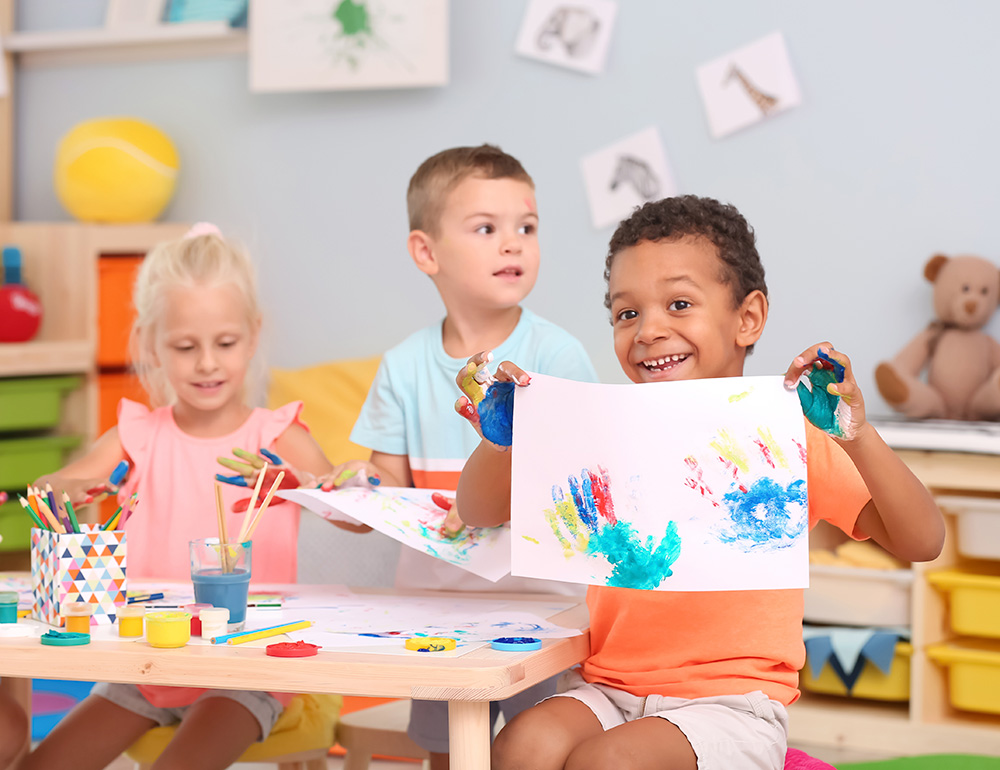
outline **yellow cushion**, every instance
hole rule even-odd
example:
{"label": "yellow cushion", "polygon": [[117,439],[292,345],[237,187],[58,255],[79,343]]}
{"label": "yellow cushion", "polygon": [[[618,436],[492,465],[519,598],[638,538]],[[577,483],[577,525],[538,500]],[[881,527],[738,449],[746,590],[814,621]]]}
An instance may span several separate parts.
{"label": "yellow cushion", "polygon": [[363,404],[380,362],[380,355],[372,358],[335,361],[299,369],[271,369],[268,393],[268,406],[273,409],[292,401],[301,400],[304,404],[302,417],[329,460],[335,465],[352,459],[367,459],[371,450],[350,442],[349,436]]}
{"label": "yellow cushion", "polygon": [[[338,695],[316,694],[300,694],[293,699],[280,715],[266,740],[252,744],[239,758],[239,762],[258,762],[304,751],[330,748],[335,742],[335,729],[343,698]],[[178,725],[151,728],[125,752],[134,761],[144,765],[153,763],[173,737]]]}

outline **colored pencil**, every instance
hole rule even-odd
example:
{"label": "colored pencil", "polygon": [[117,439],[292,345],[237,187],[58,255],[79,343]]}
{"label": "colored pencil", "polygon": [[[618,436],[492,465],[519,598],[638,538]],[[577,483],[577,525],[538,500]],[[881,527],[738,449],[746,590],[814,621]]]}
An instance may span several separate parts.
{"label": "colored pencil", "polygon": [[165,598],[163,593],[150,593],[148,594],[131,595],[127,597],[127,603],[132,603],[154,601]]}
{"label": "colored pencil", "polygon": [[63,490],[63,499],[65,508],[75,532],[80,534],[81,530],[80,525],[75,513],[72,503],[67,493]]}
{"label": "colored pencil", "polygon": [[62,534],[66,534],[65,528],[54,515],[40,496],[37,496],[36,499],[39,511],[57,533]]}
{"label": "colored pencil", "polygon": [[116,510],[112,516],[105,522],[100,527],[101,531],[106,531],[117,518],[121,512],[125,504],[121,504]]}
{"label": "colored pencil", "polygon": [[285,473],[281,471],[274,481],[268,493],[260,507],[246,535],[246,540],[250,541],[275,493],[284,477]]}
{"label": "colored pencil", "polygon": [[129,499],[127,509],[122,514],[119,524],[120,528],[124,529],[126,523],[129,518],[136,510],[138,501],[138,495],[134,492]]}
{"label": "colored pencil", "polygon": [[40,529],[48,530],[49,528],[41,519],[31,506],[30,504],[24,497],[19,494],[18,496],[20,503],[28,513]]}
{"label": "colored pencil", "polygon": [[[263,632],[278,630],[278,633],[283,633],[288,630],[297,630],[298,628],[305,627],[303,624],[312,625],[312,621],[297,621],[264,628],[238,632],[214,637],[211,640],[213,644],[227,643],[230,639]],[[295,626],[295,629],[289,628],[289,626]]]}
{"label": "colored pencil", "polygon": [[299,621],[268,629],[262,629],[249,632],[245,632],[240,635],[226,640],[226,644],[233,645],[271,637],[283,634],[289,632],[311,627],[314,622],[308,621]]}

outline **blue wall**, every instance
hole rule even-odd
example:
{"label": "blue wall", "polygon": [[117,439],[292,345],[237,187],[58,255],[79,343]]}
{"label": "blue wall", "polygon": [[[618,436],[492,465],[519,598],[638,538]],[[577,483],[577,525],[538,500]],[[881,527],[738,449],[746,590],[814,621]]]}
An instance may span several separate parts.
{"label": "blue wall", "polygon": [[[445,146],[492,141],[519,157],[538,183],[543,261],[539,284],[525,304],[581,337],[605,381],[622,381],[611,349],[601,274],[609,231],[592,229],[578,165],[579,157],[649,125],[658,125],[681,190],[735,202],[757,229],[772,296],[772,317],[747,373],[778,373],[805,346],[826,337],[852,356],[872,412],[886,412],[870,375],[878,360],[893,354],[931,319],[930,287],[922,278],[922,264],[934,252],[974,253],[1000,261],[1000,237],[993,223],[997,198],[1000,116],[996,91],[1000,5],[984,0],[948,4],[894,0],[829,4],[725,0],[678,3],[649,0],[622,0],[606,74],[595,78],[517,57],[512,49],[525,3],[451,0],[451,83],[438,89],[262,95],[247,92],[247,62],[241,57],[63,68],[23,68],[17,76],[16,213],[23,220],[66,220],[51,187],[51,166],[56,142],[75,122],[96,116],[127,113],[157,123],[175,140],[184,166],[168,219],[211,219],[249,245],[260,265],[272,364],[286,367],[379,352],[442,314],[431,283],[412,266],[406,253],[405,185],[421,159]],[[710,139],[694,76],[696,66],[775,30],[783,31],[805,96],[802,106],[723,140]],[[17,3],[21,29],[100,25],[104,9],[101,0],[31,0]]]}

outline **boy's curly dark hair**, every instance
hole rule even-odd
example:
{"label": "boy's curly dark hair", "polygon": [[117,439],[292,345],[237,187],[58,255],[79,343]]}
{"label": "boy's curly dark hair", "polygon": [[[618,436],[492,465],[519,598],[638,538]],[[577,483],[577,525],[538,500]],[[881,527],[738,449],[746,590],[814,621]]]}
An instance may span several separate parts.
{"label": "boy's curly dark hair", "polygon": [[[672,241],[688,236],[702,236],[715,245],[724,268],[719,280],[731,287],[734,307],[738,307],[751,292],[758,290],[767,296],[764,269],[755,245],[755,237],[753,229],[735,207],[711,198],[686,195],[646,203],[621,222],[610,240],[603,279],[608,283],[613,260],[618,253],[642,241]],[[605,295],[605,305],[610,311],[611,303],[609,287]]]}

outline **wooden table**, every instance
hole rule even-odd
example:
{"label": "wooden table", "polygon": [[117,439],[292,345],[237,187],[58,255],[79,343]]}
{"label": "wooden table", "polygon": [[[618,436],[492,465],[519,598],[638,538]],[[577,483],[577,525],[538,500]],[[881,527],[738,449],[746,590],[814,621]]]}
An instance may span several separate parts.
{"label": "wooden table", "polygon": [[[327,651],[310,658],[288,659],[268,657],[262,647],[190,645],[180,649],[158,649],[141,642],[96,641],[86,646],[66,648],[42,646],[36,638],[0,638],[0,687],[14,694],[30,713],[31,678],[41,678],[274,691],[325,693],[365,696],[412,698],[449,701],[450,757],[455,770],[488,770],[490,763],[489,701],[508,698],[582,661],[589,652],[588,613],[582,602],[549,618],[557,624],[585,630],[581,636],[544,640],[541,650],[523,653],[498,652],[486,647],[452,658]],[[555,600],[567,602],[566,596],[461,593],[455,598],[516,599],[524,610]],[[448,594],[355,588],[358,594],[440,596]]]}

